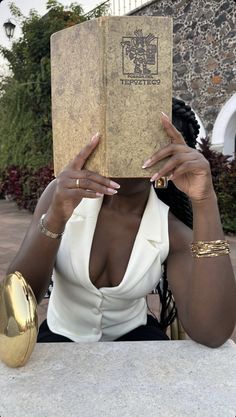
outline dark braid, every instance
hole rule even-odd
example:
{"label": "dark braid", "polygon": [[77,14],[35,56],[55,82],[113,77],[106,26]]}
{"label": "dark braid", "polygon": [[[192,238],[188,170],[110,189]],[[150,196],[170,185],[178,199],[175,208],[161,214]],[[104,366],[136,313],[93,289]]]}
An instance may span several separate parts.
{"label": "dark braid", "polygon": [[188,146],[194,148],[196,147],[197,140],[196,140],[200,130],[200,127],[196,119],[196,117],[190,106],[186,105],[183,101],[179,99],[173,98],[172,101],[172,120],[175,127],[180,131],[184,138]]}
{"label": "dark braid", "polygon": [[[194,113],[188,105],[187,105],[181,100],[174,98],[172,100],[172,120],[174,125],[182,134],[188,146],[195,148],[196,144],[196,141],[200,128]],[[180,220],[189,227],[192,228],[192,209],[190,201],[186,195],[175,187],[175,186],[170,180],[167,189],[155,189],[156,192],[159,198],[170,207],[170,211]],[[166,261],[163,266],[163,275],[157,287],[157,291],[159,295],[162,308],[161,311],[160,323],[162,328],[165,329],[173,322],[177,314],[177,313],[173,297],[168,285],[166,269]]]}

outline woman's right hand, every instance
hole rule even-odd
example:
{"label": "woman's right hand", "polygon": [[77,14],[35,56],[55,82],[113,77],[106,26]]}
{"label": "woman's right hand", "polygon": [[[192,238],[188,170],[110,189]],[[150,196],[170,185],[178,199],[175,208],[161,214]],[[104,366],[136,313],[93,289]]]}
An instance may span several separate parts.
{"label": "woman's right hand", "polygon": [[120,188],[119,184],[97,173],[83,169],[84,164],[99,143],[100,137],[97,133],[91,140],[80,152],[61,172],[57,177],[51,204],[50,205],[45,218],[47,224],[51,224],[54,230],[58,232],[63,231],[66,223],[72,214],[74,210],[84,197],[87,198],[96,198],[101,197],[104,195],[113,195],[117,193],[117,189]]}
{"label": "woman's right hand", "polygon": [[15,258],[9,267],[8,273],[12,273],[15,271],[20,271],[32,288],[38,302],[43,298],[51,278],[61,240],[52,238],[42,233],[39,227],[41,215],[45,214],[43,221],[44,227],[49,231],[55,233],[59,233],[63,232],[66,224],[76,207],[83,198],[97,198],[105,194],[111,196],[116,194],[119,185],[109,179],[102,176],[97,173],[89,171],[83,168],[88,158],[99,143],[99,135],[95,135],[89,144],[83,148],[79,154],[72,160],[58,176],[58,177],[47,186],[39,200],[34,212],[33,218],[29,228],[20,248]]}

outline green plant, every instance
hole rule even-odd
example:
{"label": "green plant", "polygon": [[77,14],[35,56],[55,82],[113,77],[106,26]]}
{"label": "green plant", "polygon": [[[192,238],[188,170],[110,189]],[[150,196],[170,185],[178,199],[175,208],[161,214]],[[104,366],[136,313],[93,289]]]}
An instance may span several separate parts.
{"label": "green plant", "polygon": [[40,196],[48,184],[54,179],[52,167],[48,166],[42,167],[38,169],[34,170],[30,168],[22,167],[12,166],[0,172],[0,195],[16,202],[16,203],[21,210],[23,208],[33,212],[36,206],[38,200]]}
{"label": "green plant", "polygon": [[55,0],[48,0],[47,5],[47,14],[41,17],[32,9],[28,17],[23,16],[19,9],[11,2],[11,13],[18,21],[22,30],[22,37],[13,43],[11,50],[0,46],[0,53],[8,60],[11,75],[0,80],[0,168],[5,168],[12,165],[28,167],[34,169],[51,164],[52,158],[51,98],[50,61],[50,36],[55,32],[98,16],[105,14],[105,6],[97,9],[92,14],[84,15],[82,7],[74,2],[67,8]]}
{"label": "green plant", "polygon": [[229,164],[228,170],[222,171],[219,181],[219,188],[217,193],[219,206],[221,215],[221,219],[226,233],[236,233],[236,160],[232,160]]}
{"label": "green plant", "polygon": [[200,150],[209,162],[210,163],[213,181],[214,188],[216,192],[221,218],[222,223],[225,233],[236,233],[236,159],[231,160],[229,156],[223,154],[212,149],[209,138],[202,139],[200,145]]}

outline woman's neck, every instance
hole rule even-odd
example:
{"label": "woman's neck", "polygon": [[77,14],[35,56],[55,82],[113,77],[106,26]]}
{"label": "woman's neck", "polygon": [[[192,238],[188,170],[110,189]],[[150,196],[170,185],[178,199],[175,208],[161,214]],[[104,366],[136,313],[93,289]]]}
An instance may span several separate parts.
{"label": "woman's neck", "polygon": [[113,196],[104,196],[103,205],[107,208],[111,210],[118,211],[122,213],[130,213],[142,215],[146,205],[149,196],[150,190],[151,185],[149,179],[132,178],[130,179],[118,178],[113,179],[121,186],[117,193]]}

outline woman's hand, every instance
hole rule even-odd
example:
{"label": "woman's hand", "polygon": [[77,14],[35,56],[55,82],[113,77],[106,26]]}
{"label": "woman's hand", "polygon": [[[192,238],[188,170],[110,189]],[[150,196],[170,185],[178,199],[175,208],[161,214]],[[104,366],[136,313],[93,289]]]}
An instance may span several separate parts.
{"label": "woman's hand", "polygon": [[83,198],[95,198],[102,197],[104,194],[109,195],[113,195],[117,193],[117,189],[121,187],[118,184],[111,180],[94,172],[82,168],[88,158],[93,152],[99,142],[100,136],[96,134],[88,145],[83,148],[80,152],[64,169],[58,176],[56,179],[56,183],[51,205],[47,213],[47,223],[50,217],[50,224],[56,218],[61,221],[61,227],[65,224],[72,214],[76,206],[80,203]]}
{"label": "woman's hand", "polygon": [[201,153],[187,146],[183,137],[179,131],[174,127],[166,115],[162,114],[161,119],[163,126],[171,140],[171,143],[157,152],[149,159],[144,163],[143,168],[150,167],[165,158],[169,158],[168,159],[161,169],[152,176],[151,181],[154,181],[164,176],[168,176],[169,179],[172,180],[176,187],[188,195],[191,200],[195,202],[199,202],[204,200],[211,196],[214,192],[212,182],[210,167],[209,163]]}

